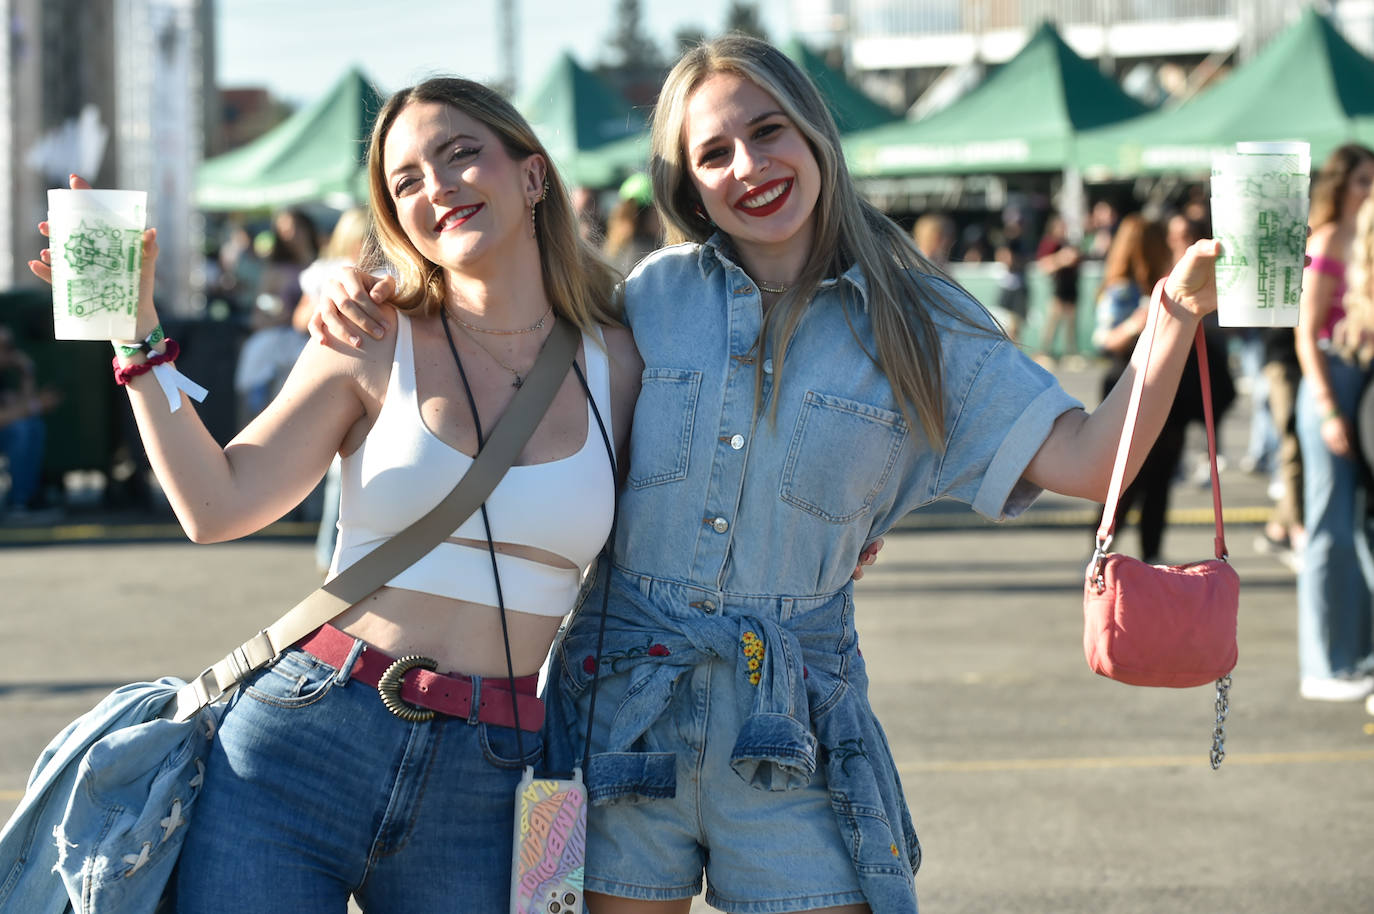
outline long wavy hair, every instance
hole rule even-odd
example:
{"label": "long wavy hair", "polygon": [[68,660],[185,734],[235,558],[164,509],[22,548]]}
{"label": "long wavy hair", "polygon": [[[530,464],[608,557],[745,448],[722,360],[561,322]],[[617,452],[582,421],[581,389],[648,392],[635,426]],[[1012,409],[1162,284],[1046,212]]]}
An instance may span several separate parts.
{"label": "long wavy hair", "polygon": [[1370,195],[1361,206],[1356,215],[1356,228],[1346,275],[1348,285],[1343,304],[1346,314],[1337,330],[1337,342],[1343,349],[1357,355],[1366,366],[1374,353],[1374,194]]}
{"label": "long wavy hair", "polygon": [[384,175],[383,154],[385,141],[398,115],[412,103],[442,103],[490,127],[510,157],[520,161],[534,154],[544,157],[548,191],[537,209],[536,232],[544,289],[557,313],[587,331],[595,324],[620,324],[619,300],[613,294],[617,276],[592,245],[582,240],[568,190],[543,145],[520,113],[494,90],[472,80],[441,76],[399,91],[390,97],[377,116],[369,141],[367,169],[375,235],[383,257],[397,270],[397,289],[393,302],[402,310],[432,316],[439,313],[447,294],[444,269],[423,256],[409,239],[400,224]]}
{"label": "long wavy hair", "polygon": [[[821,173],[821,189],[815,208],[812,247],[802,273],[764,317],[760,338],[771,341],[775,376],[783,372],[787,348],[820,282],[858,264],[864,274],[876,353],[868,353],[890,382],[907,422],[919,422],[932,446],[940,449],[945,438],[941,346],[932,311],[940,310],[976,331],[981,327],[952,307],[920,274],[944,275],[922,255],[903,229],[861,197],[846,167],[838,129],[822,97],[807,75],[780,50],[761,40],[733,33],[688,50],[671,70],[661,91],[652,122],[650,175],[668,243],[705,242],[716,229],[705,217],[683,148],[687,104],[694,91],[711,76],[725,71],[750,80],[770,95],[807,140]],[[756,405],[761,403],[762,359],[756,360]]]}
{"label": "long wavy hair", "polygon": [[1354,171],[1366,161],[1374,161],[1374,150],[1357,143],[1348,143],[1333,150],[1321,167],[1311,189],[1311,200],[1309,210],[1309,225],[1314,229],[1329,223],[1342,221],[1346,214],[1342,212],[1349,184]]}

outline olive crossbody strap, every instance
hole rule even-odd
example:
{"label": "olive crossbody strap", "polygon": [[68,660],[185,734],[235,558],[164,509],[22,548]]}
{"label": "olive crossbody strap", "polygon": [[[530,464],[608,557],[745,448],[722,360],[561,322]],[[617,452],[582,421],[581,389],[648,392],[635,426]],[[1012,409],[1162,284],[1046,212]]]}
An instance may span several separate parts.
{"label": "olive crossbody strap", "polygon": [[166,715],[181,722],[217,700],[255,670],[272,660],[279,652],[298,641],[395,577],[450,535],[487,499],[532,435],[567,375],[582,334],[569,321],[557,321],[530,371],[469,468],[450,493],[436,507],[299,602],[291,610],[180,688]]}

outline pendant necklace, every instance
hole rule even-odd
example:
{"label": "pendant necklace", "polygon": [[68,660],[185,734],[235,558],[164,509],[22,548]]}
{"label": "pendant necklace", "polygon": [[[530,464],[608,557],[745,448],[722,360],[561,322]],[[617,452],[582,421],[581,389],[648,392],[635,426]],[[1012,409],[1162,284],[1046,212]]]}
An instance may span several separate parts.
{"label": "pendant necklace", "polygon": [[760,290],[767,293],[780,295],[786,293],[790,287],[788,284],[774,284],[761,280],[755,279],[756,284]]}
{"label": "pendant necklace", "polygon": [[[455,316],[455,320],[464,334],[499,366],[510,373],[513,377],[512,386],[518,389],[523,385],[524,379],[521,372],[498,357],[467,330],[463,321]],[[449,316],[448,309],[444,308],[441,312],[442,316],[446,321]],[[529,332],[524,330],[515,332]],[[541,318],[541,324],[545,318]]]}

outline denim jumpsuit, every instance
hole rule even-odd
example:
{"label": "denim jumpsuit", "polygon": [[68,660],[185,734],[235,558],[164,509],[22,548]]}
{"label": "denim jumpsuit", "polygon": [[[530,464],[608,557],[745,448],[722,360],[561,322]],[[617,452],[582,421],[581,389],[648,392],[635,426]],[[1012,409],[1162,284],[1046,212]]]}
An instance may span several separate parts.
{"label": "denim jumpsuit", "polygon": [[[861,550],[912,510],[944,497],[956,498],[992,520],[1017,515],[1040,493],[1020,476],[1060,415],[1080,405],[999,333],[984,310],[956,286],[934,276],[917,276],[975,326],[935,313],[942,346],[946,438],[938,450],[904,418],[888,381],[868,354],[875,352],[863,274],[857,267],[823,283],[798,328],[778,382],[770,351],[754,352],[762,317],[760,294],[719,235],[706,243],[668,247],[647,258],[625,283],[626,315],[645,363],[611,569],[598,577],[552,658],[546,732],[551,766],[570,769],[581,757],[594,671],[600,674],[587,780],[591,798],[587,889],[646,900],[691,897],[706,869],[709,903],[737,912],[772,912],[867,902],[875,913],[916,911],[913,876],[921,854],[887,742],[867,699],[867,677],[855,630],[851,575]],[[763,411],[755,420],[756,358],[763,358]],[[596,650],[604,588],[609,588],[603,649]]]}

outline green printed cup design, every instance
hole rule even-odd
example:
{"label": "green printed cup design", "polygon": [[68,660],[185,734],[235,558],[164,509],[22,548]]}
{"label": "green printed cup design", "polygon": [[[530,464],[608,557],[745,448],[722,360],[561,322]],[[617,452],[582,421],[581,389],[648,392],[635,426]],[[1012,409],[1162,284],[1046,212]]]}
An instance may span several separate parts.
{"label": "green printed cup design", "polygon": [[1297,325],[1307,232],[1309,177],[1304,167],[1309,161],[1302,144],[1238,144],[1251,151],[1216,156],[1213,161],[1212,202],[1213,235],[1223,247],[1216,266],[1219,323],[1223,326],[1291,327]]}
{"label": "green printed cup design", "polygon": [[90,190],[49,190],[48,195],[49,248],[52,256],[54,332],[57,339],[130,340],[135,335],[147,193],[136,191]]}

